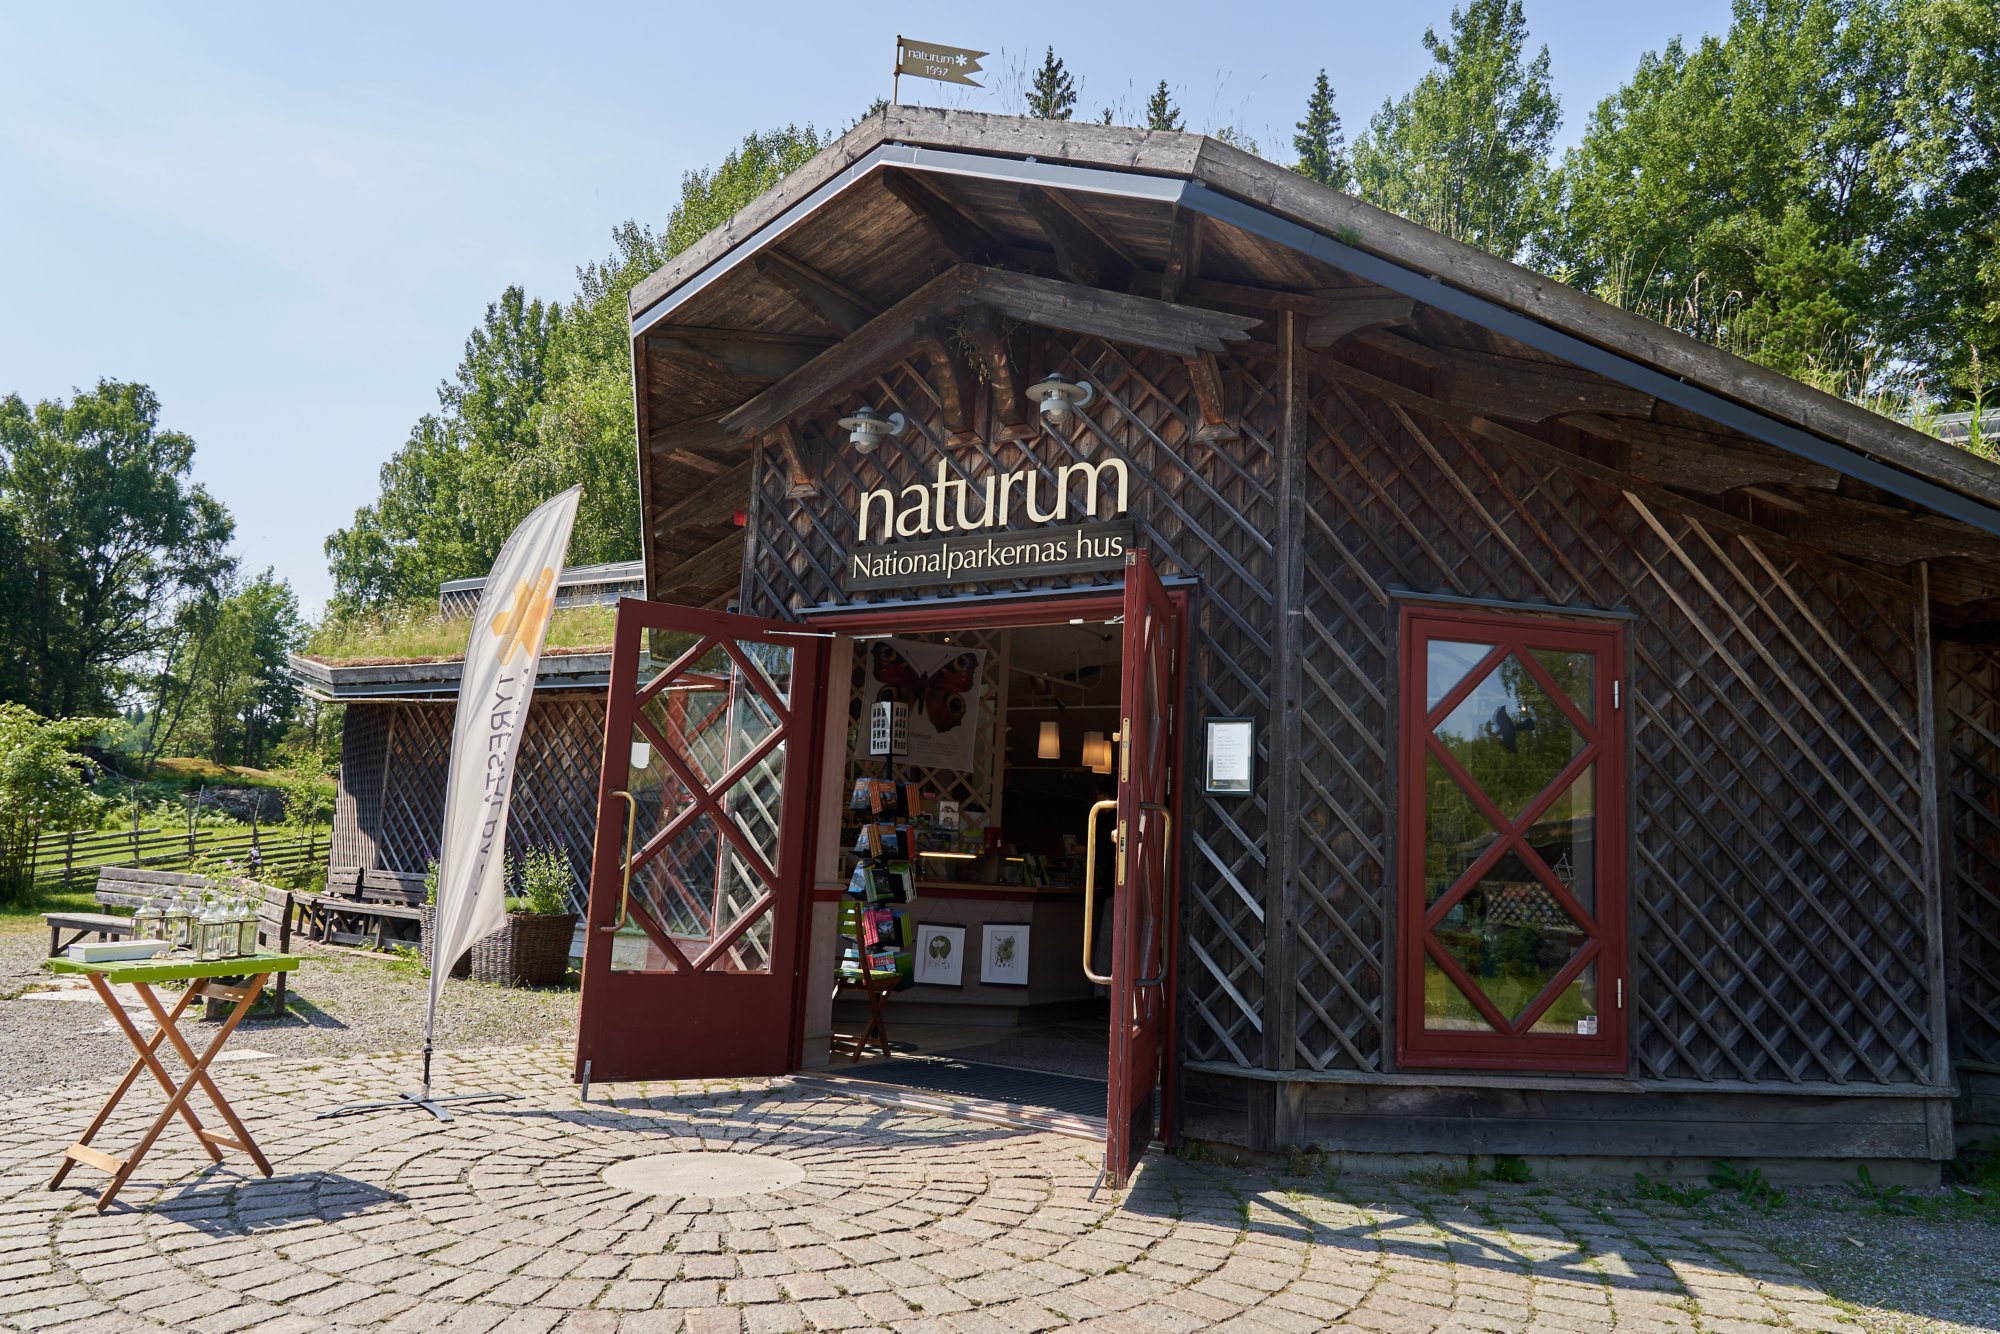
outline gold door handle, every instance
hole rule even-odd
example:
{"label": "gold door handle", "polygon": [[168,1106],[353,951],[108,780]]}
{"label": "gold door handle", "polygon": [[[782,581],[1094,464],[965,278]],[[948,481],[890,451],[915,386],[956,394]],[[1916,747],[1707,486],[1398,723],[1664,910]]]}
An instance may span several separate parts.
{"label": "gold door handle", "polygon": [[1118,803],[1114,800],[1101,800],[1092,805],[1088,817],[1086,849],[1085,906],[1083,929],[1082,970],[1087,979],[1096,984],[1109,986],[1112,982],[1111,976],[1100,976],[1092,971],[1091,964],[1094,948],[1096,870],[1099,839],[1099,814],[1107,810],[1115,811]]}
{"label": "gold door handle", "polygon": [[[1159,815],[1163,826],[1160,847],[1163,858],[1172,855],[1172,816],[1164,805],[1153,803],[1143,803],[1142,812],[1153,812]],[[1151,978],[1140,978],[1135,983],[1135,988],[1154,987],[1161,986],[1167,978],[1163,948],[1163,971],[1159,976]],[[1156,916],[1164,918],[1164,902],[1155,905]],[[1159,883],[1164,884],[1165,861],[1158,869],[1160,873]]]}
{"label": "gold door handle", "polygon": [[620,790],[612,794],[626,801],[628,812],[624,855],[621,868],[621,886],[618,916],[612,924],[598,926],[599,931],[615,932],[624,925],[628,913],[633,839],[636,822],[636,800],[629,791]]}

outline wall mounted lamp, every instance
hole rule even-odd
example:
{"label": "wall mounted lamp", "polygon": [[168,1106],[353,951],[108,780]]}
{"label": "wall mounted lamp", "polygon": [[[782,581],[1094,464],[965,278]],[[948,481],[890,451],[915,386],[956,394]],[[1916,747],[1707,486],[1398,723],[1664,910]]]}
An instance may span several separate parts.
{"label": "wall mounted lamp", "polygon": [[1094,398],[1094,389],[1089,383],[1072,381],[1057,372],[1051,372],[1040,381],[1028,387],[1025,393],[1038,402],[1042,416],[1050,425],[1060,430],[1066,429],[1073,420],[1077,409],[1087,406]]}
{"label": "wall mounted lamp", "polygon": [[901,436],[907,424],[904,414],[895,412],[885,416],[871,407],[863,405],[852,415],[839,419],[839,425],[849,432],[849,441],[857,453],[866,454],[873,452],[883,439]]}

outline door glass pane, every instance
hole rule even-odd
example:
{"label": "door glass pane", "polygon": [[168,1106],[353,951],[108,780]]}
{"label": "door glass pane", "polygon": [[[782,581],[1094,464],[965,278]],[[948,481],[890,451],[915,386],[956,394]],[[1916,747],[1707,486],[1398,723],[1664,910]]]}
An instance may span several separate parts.
{"label": "door glass pane", "polygon": [[1425,985],[1425,1027],[1433,1031],[1474,1032],[1492,1032],[1491,1027],[1465,994],[1427,953],[1424,959]]}
{"label": "door glass pane", "polygon": [[1500,662],[1435,729],[1435,735],[1489,798],[1506,816],[1517,816],[1586,745],[1583,737],[1515,655],[1510,655]]}
{"label": "door glass pane", "polygon": [[[631,872],[627,929],[638,929],[637,920],[641,915],[679,944],[684,954],[694,955],[710,939],[721,838],[709,815],[693,817],[653,854],[635,846],[635,864]],[[665,954],[649,941],[643,950],[613,951],[613,970],[647,970],[664,966]]]}
{"label": "door glass pane", "polygon": [[1523,834],[1526,840],[1555,878],[1571,893],[1586,912],[1596,913],[1595,827],[1596,823],[1595,782],[1596,764],[1588,766]]}
{"label": "door glass pane", "polygon": [[1434,929],[1435,939],[1506,1017],[1516,1019],[1576,954],[1588,937],[1517,853],[1510,851],[1454,904]]}
{"label": "door glass pane", "polygon": [[1555,1034],[1595,1036],[1599,1020],[1596,966],[1594,961],[1585,967],[1538,1018],[1529,1031],[1536,1034]]}
{"label": "door glass pane", "polygon": [[1538,664],[1545,670],[1587,722],[1595,724],[1596,688],[1596,655],[1588,652],[1536,649],[1531,651]]}
{"label": "door glass pane", "polygon": [[1426,663],[1426,712],[1433,710],[1469,672],[1492,651],[1493,645],[1437,639],[1428,642]]}
{"label": "door glass pane", "polygon": [[1428,756],[1426,787],[1426,907],[1436,903],[1492,844],[1497,835],[1493,826],[1435,756]]}

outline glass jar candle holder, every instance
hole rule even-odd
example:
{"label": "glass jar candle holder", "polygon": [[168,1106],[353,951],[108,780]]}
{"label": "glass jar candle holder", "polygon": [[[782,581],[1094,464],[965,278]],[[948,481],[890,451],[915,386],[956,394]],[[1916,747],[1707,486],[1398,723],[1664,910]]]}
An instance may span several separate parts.
{"label": "glass jar candle holder", "polygon": [[172,947],[185,948],[190,946],[193,917],[188,905],[183,899],[175,899],[169,903],[163,911],[162,924],[162,934]]}
{"label": "glass jar candle holder", "polygon": [[238,923],[239,935],[237,952],[241,955],[253,955],[259,952],[259,938],[258,900],[253,897],[246,897],[238,902]]}
{"label": "glass jar candle holder", "polygon": [[164,939],[164,911],[157,900],[147,900],[133,914],[133,932],[135,940],[149,940]]}
{"label": "glass jar candle holder", "polygon": [[237,930],[236,923],[230,920],[218,909],[211,909],[198,920],[196,951],[198,959],[214,960],[232,957],[236,954]]}

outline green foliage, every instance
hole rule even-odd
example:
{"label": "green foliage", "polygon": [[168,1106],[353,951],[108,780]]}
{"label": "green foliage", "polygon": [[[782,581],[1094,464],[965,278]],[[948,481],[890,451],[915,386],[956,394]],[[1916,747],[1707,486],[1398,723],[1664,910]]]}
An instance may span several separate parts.
{"label": "green foliage", "polygon": [[1179,109],[1172,100],[1167,82],[1163,78],[1147,100],[1145,129],[1179,132],[1185,130],[1185,122]]}
{"label": "green foliage", "polygon": [[[467,616],[443,617],[434,602],[406,604],[377,611],[334,611],[311,635],[304,652],[328,662],[364,662],[372,660],[450,659],[464,655],[472,622]],[[608,647],[612,641],[615,619],[615,607],[587,605],[559,609],[550,616],[545,643],[552,648]]]}
{"label": "green foliage", "polygon": [[1334,95],[1325,70],[1321,68],[1308,101],[1305,118],[1297,123],[1293,143],[1298,159],[1293,170],[1323,185],[1342,190],[1351,188],[1352,168],[1347,156],[1340,116],[1334,106]]}
{"label": "green foliage", "polygon": [[1353,173],[1362,197],[1445,234],[1511,259],[1534,230],[1547,173],[1546,159],[1560,120],[1559,104],[1551,89],[1547,47],[1526,59],[1527,30],[1520,0],[1472,0],[1464,11],[1453,9],[1448,38],[1427,28],[1422,42],[1436,64],[1407,95],[1384,103],[1354,147]]}
{"label": "green foliage", "polygon": [[1786,1198],[1784,1192],[1766,1179],[1759,1167],[1740,1168],[1724,1160],[1713,1161],[1708,1180],[1716,1190],[1735,1192],[1744,1203],[1765,1211],[1784,1205]]}
{"label": "green foliage", "polygon": [[637,282],[720,224],[818,151],[827,140],[810,125],[752,134],[715,169],[684,174],[679,200],[660,233],[629,220],[614,232],[612,254],[578,270],[578,293],[566,304],[546,304],[511,286],[486,311],[453,378],[439,386],[439,410],[420,419],[403,448],[381,469],[381,495],[326,541],[338,612],[383,608],[434,597],[438,583],[486,573],[507,536],[530,510],[553,494],[580,483],[584,488],[567,560],[578,565],[638,557],[638,497],[626,297]]}
{"label": "green foliage", "polygon": [[1941,399],[1970,395],[1975,355],[1991,366],[2000,331],[2000,32],[1989,3],[1955,0],[1738,0],[1728,34],[1645,55],[1629,83],[1598,106],[1582,139],[1562,160],[1546,231],[1537,241],[1538,263],[1578,287],[1828,390],[1859,399],[1901,374]]}
{"label": "green foliage", "polygon": [[297,765],[279,773],[287,821],[309,828],[328,823],[333,815],[336,792],[332,775],[323,757],[313,752],[307,752],[300,756]]}
{"label": "green foliage", "polygon": [[435,908],[438,900],[440,873],[440,862],[434,858],[428,861],[423,879],[424,901],[426,905]]}
{"label": "green foliage", "polygon": [[1702,1203],[1714,1193],[1714,1187],[1678,1184],[1664,1179],[1655,1180],[1640,1172],[1635,1172],[1632,1194],[1635,1198],[1656,1200],[1683,1207],[1693,1207]]}
{"label": "green foliage", "polygon": [[528,848],[519,858],[520,898],[525,912],[544,915],[559,915],[569,912],[569,894],[574,885],[574,878],[567,855],[556,847],[539,845]]}
{"label": "green foliage", "polygon": [[1077,99],[1077,88],[1073,77],[1066,71],[1062,60],[1054,55],[1052,46],[1046,49],[1044,62],[1034,77],[1027,95],[1026,114],[1031,117],[1049,120],[1068,120],[1072,118]]}
{"label": "green foliage", "polygon": [[1409,1179],[1415,1183],[1445,1192],[1458,1193],[1473,1189],[1482,1178],[1475,1155],[1467,1154],[1462,1167],[1440,1163],[1430,1168],[1414,1173]]}
{"label": "green foliage", "polygon": [[1216,129],[1212,134],[1215,139],[1254,156],[1261,156],[1261,148],[1257,140],[1239,127],[1232,125],[1226,125]]}
{"label": "green foliage", "polygon": [[46,400],[31,408],[15,394],[0,400],[0,698],[24,703],[47,717],[108,713],[140,676],[142,665],[168,642],[182,602],[214,593],[234,566],[226,551],[234,526],[225,508],[190,478],[195,445],[190,436],[160,427],[159,400],[144,386],[105,380],[66,403]]}
{"label": "green foliage", "polygon": [[47,720],[22,704],[0,702],[0,904],[18,903],[32,893],[35,840],[39,833],[86,826],[97,805],[87,784],[88,764],[74,749],[97,738],[106,725],[99,719]]}
{"label": "green foliage", "polygon": [[220,763],[262,767],[272,758],[298,712],[303,696],[288,664],[289,655],[303,644],[306,630],[291,587],[268,568],[254,579],[184,605],[154,680],[153,708],[144,735],[143,756],[172,752],[200,755]]}
{"label": "green foliage", "polygon": [[1490,1174],[1493,1180],[1506,1183],[1525,1183],[1532,1180],[1533,1173],[1525,1158],[1514,1155],[1494,1155]]}

